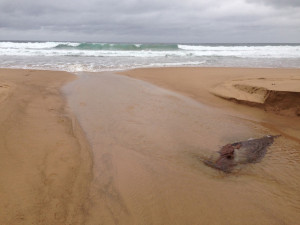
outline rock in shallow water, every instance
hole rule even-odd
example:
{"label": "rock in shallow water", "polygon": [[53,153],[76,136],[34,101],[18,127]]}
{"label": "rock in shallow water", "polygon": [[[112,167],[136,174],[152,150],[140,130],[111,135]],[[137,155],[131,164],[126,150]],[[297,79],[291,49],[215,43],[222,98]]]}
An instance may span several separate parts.
{"label": "rock in shallow water", "polygon": [[244,163],[252,163],[260,161],[265,155],[269,146],[273,144],[275,138],[279,137],[281,135],[272,136],[274,135],[268,135],[258,139],[252,139],[248,140],[225,145],[218,151],[219,157],[216,161],[208,160],[204,161],[205,164],[211,167],[221,170],[225,172],[230,172],[236,165]]}

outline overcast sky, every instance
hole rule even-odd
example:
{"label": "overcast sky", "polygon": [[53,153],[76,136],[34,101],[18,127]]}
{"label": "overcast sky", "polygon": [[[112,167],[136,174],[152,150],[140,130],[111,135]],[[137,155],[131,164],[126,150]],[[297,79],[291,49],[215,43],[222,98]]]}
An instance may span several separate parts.
{"label": "overcast sky", "polygon": [[300,0],[0,0],[0,40],[47,40],[70,41],[125,42],[174,42],[178,43],[245,42],[300,42]]}

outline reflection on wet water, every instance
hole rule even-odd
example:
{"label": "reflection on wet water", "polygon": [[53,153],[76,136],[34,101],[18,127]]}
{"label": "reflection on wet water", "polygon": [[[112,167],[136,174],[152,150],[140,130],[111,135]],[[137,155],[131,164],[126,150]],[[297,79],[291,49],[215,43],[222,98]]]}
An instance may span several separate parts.
{"label": "reflection on wet water", "polygon": [[96,222],[104,224],[296,224],[300,218],[300,175],[300,163],[299,144],[283,137],[278,138],[270,148],[262,161],[255,164],[241,165],[229,175],[205,166],[201,161],[211,156],[225,144],[263,136],[271,132],[258,124],[236,118],[172,92],[167,91],[144,82],[108,73],[100,74],[81,74],[79,79],[67,86],[65,90],[70,107],[77,116],[93,148],[94,164],[94,180],[91,185],[90,198],[88,205],[86,223],[91,224]]}

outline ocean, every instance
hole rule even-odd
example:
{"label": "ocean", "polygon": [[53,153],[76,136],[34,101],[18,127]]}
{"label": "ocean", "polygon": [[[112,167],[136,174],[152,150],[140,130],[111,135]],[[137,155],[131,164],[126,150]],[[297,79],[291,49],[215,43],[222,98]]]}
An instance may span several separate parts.
{"label": "ocean", "polygon": [[0,41],[0,68],[21,68],[30,69],[57,70],[73,72],[88,71],[93,72],[117,70],[121,70],[144,67],[164,67],[183,66],[206,67],[238,67],[293,68],[300,68],[300,44],[205,44],[158,44],[128,43],[107,43],[63,42],[42,42],[8,41]]}

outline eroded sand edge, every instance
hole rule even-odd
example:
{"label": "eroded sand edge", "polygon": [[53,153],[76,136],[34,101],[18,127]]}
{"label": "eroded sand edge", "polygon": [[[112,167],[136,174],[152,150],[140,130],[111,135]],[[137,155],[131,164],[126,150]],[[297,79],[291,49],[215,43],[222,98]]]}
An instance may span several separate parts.
{"label": "eroded sand edge", "polygon": [[252,106],[256,106],[263,109],[280,115],[291,116],[300,116],[300,78],[291,78],[289,77],[285,78],[284,76],[281,78],[264,78],[248,79],[232,80],[224,82],[211,89],[211,93],[217,96],[240,103]]}

